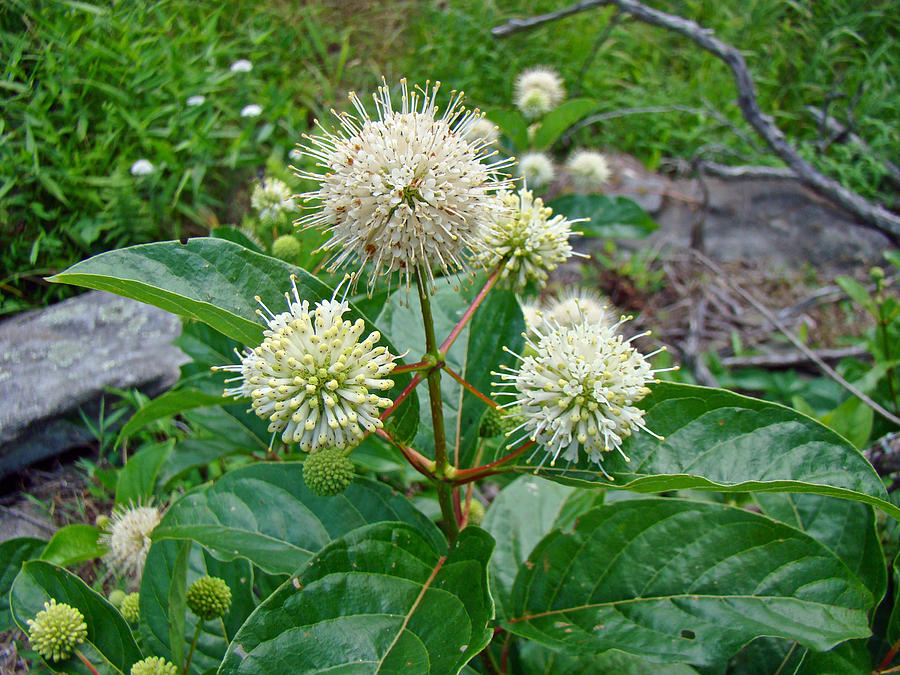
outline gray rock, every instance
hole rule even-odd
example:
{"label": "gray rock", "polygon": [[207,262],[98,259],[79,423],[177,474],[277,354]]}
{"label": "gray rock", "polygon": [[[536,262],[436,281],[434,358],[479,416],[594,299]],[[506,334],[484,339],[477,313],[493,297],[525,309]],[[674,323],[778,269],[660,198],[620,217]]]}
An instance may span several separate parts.
{"label": "gray rock", "polygon": [[87,440],[85,430],[63,419],[80,409],[96,406],[107,387],[123,389],[137,388],[152,396],[168,389],[178,378],[180,365],[188,359],[171,342],[181,331],[180,319],[168,312],[105,292],[92,291],[42,310],[26,313],[0,322],[0,478],[38,460],[58,454]]}

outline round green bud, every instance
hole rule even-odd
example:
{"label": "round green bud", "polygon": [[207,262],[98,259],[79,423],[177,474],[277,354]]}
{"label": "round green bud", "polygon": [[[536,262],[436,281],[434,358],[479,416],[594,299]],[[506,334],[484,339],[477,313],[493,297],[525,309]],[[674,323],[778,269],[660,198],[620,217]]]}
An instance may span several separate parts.
{"label": "round green bud", "polygon": [[467,523],[471,525],[480,525],[484,519],[485,513],[484,505],[477,499],[473,497],[470,502]]}
{"label": "round green bud", "polygon": [[33,648],[45,659],[51,661],[59,661],[68,657],[79,643],[84,642],[87,637],[87,627],[82,613],[77,609],[66,604],[58,604],[54,598],[44,604],[44,609],[37,614],[35,618],[27,621],[29,627],[28,636]]}
{"label": "round green bud", "polygon": [[130,675],[177,675],[178,669],[175,665],[160,657],[149,657],[135,663],[130,670]]}
{"label": "round green bud", "polygon": [[111,592],[108,597],[108,601],[116,608],[120,608],[123,602],[127,595],[125,592],[119,589],[116,589]]}
{"label": "round green bud", "polygon": [[108,515],[104,514],[98,514],[95,519],[95,524],[99,529],[104,530],[108,528],[112,521]]}
{"label": "round green bud", "polygon": [[303,465],[303,474],[306,484],[313,493],[322,496],[332,496],[342,493],[351,483],[355,474],[355,469],[352,462],[342,449],[324,448],[308,454]]}
{"label": "round green bud", "polygon": [[188,589],[186,596],[186,603],[193,613],[205,621],[223,616],[229,609],[231,602],[231,592],[229,587],[223,579],[217,577],[205,576],[195,581]]}
{"label": "round green bud", "polygon": [[139,593],[128,593],[123,599],[119,607],[121,615],[130,623],[138,623],[140,619],[139,600]]}
{"label": "round green bud", "polygon": [[501,422],[503,416],[503,412],[494,406],[489,406],[487,410],[482,417],[479,429],[479,436],[486,438],[490,438],[499,435],[503,430]]}
{"label": "round green bud", "polygon": [[288,262],[293,262],[300,256],[302,249],[301,243],[297,238],[291,235],[283,235],[275,239],[272,245],[272,256]]}
{"label": "round green bud", "polygon": [[879,266],[874,266],[869,270],[870,277],[875,283],[880,285],[884,281],[885,275],[884,269]]}

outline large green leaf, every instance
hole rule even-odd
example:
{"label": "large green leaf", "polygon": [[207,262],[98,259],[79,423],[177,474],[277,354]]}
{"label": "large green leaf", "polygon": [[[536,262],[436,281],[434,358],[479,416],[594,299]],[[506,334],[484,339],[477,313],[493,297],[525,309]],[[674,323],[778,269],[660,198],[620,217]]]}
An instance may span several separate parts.
{"label": "large green leaf", "polygon": [[503,623],[510,631],[546,644],[586,655],[616,648],[656,662],[716,663],[736,653],[742,645],[761,635],[792,639],[821,652],[842,641],[869,635],[867,616],[876,599],[839,558],[808,535],[759,514],[711,503],[665,499],[642,499],[602,506],[581,516],[572,532],[551,531],[519,570],[512,593],[512,617]]}
{"label": "large green leaf", "polygon": [[659,227],[652,218],[634,201],[622,196],[612,197],[600,194],[583,195],[579,194],[569,194],[552,200],[547,204],[555,213],[564,214],[568,219],[587,218],[587,222],[578,223],[576,229],[591,237],[634,239],[645,237]]}
{"label": "large green leaf", "polygon": [[211,485],[202,486],[186,494],[171,507],[153,533],[153,539],[190,539],[199,543],[221,559],[246,558],[267,572],[288,574],[294,571],[331,540],[363,525],[386,520],[407,522],[417,527],[436,546],[442,545],[443,537],[432,522],[426,518],[404,497],[382,484],[359,478],[343,493],[335,497],[320,497],[309,491],[302,476],[302,462],[255,463],[230,472]]}
{"label": "large green leaf", "polygon": [[438,548],[416,528],[403,523],[380,523],[354,530],[328,545],[252,614],[236,636],[219,671],[221,675],[258,673],[268,675],[329,672],[455,674],[488,643],[493,633],[487,625],[493,611],[485,572],[494,542],[489,535],[474,526],[462,531],[450,548]]}
{"label": "large green leaf", "polygon": [[[94,665],[100,673],[129,673],[132,664],[142,658],[128,626],[117,610],[76,576],[63,569],[46,562],[33,560],[25,563],[13,583],[10,593],[10,601],[13,617],[21,630],[28,632],[27,620],[33,619],[51,598],[78,609],[84,617],[87,627],[87,640],[78,648]],[[77,657],[72,656],[51,665],[60,672],[91,673]]]}
{"label": "large green leaf", "polygon": [[[253,576],[250,564],[245,559],[222,563],[189,542],[167,540],[154,543],[147,557],[140,590],[141,636],[153,654],[162,656],[177,664],[187,654],[199,619],[186,608],[184,598],[187,587],[199,578],[206,575],[222,578],[231,589],[232,599],[230,609],[223,619],[228,639],[234,636],[255,607],[252,589]],[[191,661],[191,673],[200,674],[217,667],[225,653],[227,645],[220,621],[214,620],[202,622],[196,649]]]}
{"label": "large green leaf", "polygon": [[501,131],[509,138],[513,145],[516,152],[520,153],[526,151],[529,145],[528,136],[528,123],[520,112],[513,110],[493,109],[486,112],[487,119],[497,124]]}
{"label": "large green leaf", "polygon": [[[615,480],[606,479],[598,466],[587,461],[582,452],[577,463],[544,464],[538,473],[544,477],[582,487],[599,485],[641,492],[656,492],[690,488],[723,491],[808,492],[864,502],[879,508],[900,520],[900,509],[887,501],[885,487],[869,462],[843,438],[817,421],[786,407],[721,390],[688,385],[662,382],[654,385],[652,393],[639,404],[646,410],[645,422],[648,428],[665,438],[661,441],[644,432],[637,432],[625,441],[622,448],[632,461],[627,462],[614,451],[604,457],[604,468]],[[531,464],[526,453],[507,465],[513,470],[533,473],[544,455],[539,451]]]}
{"label": "large green leaf", "polygon": [[9,590],[24,561],[37,558],[48,543],[43,540],[27,537],[8,539],[0,544],[0,632],[4,632],[15,627],[9,605]]}
{"label": "large green leaf", "polygon": [[153,495],[157,477],[161,467],[172,451],[174,444],[173,439],[160,443],[146,446],[129,458],[125,465],[118,473],[116,484],[116,505],[140,504],[147,503]]}
{"label": "large green leaf", "polygon": [[72,565],[102,556],[107,551],[97,542],[101,531],[96,526],[80,523],[74,523],[59,529],[53,536],[40,555],[40,559],[61,566]]}
{"label": "large green leaf", "polygon": [[597,108],[598,103],[595,99],[580,98],[568,100],[555,109],[547,113],[542,119],[535,133],[533,144],[535,149],[544,150],[555,142],[559,136],[575,123]]}
{"label": "large green leaf", "polygon": [[157,489],[164,491],[176,480],[193,469],[203,467],[219,459],[236,454],[244,454],[248,452],[248,447],[233,443],[231,439],[215,437],[216,438],[190,438],[177,442],[159,469],[156,479]]}
{"label": "large green leaf", "polygon": [[115,444],[118,445],[141,428],[152,422],[179,414],[192,409],[228,403],[230,399],[224,398],[221,394],[215,395],[189,388],[166,392],[137,411],[120,430]]}
{"label": "large green leaf", "polygon": [[697,671],[686,664],[669,664],[665,669],[638,656],[615,650],[611,650],[599,655],[572,655],[565,650],[557,651],[535,642],[526,640],[517,640],[516,658],[512,662],[514,670],[509,671],[522,675],[644,675],[652,673],[660,675],[697,675]]}

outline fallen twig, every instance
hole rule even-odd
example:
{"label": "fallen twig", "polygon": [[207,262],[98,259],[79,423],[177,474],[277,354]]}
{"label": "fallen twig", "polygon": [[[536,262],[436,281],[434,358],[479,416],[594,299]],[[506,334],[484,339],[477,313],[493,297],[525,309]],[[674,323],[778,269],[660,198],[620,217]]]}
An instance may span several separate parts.
{"label": "fallen twig", "polygon": [[[722,357],[721,362],[723,366],[736,368],[747,367],[772,368],[786,368],[810,365],[816,363],[807,354],[797,351],[762,354],[757,355]],[[844,358],[864,358],[871,355],[863,346],[852,346],[852,347],[816,350],[812,352],[821,360],[827,362],[837,362]]]}

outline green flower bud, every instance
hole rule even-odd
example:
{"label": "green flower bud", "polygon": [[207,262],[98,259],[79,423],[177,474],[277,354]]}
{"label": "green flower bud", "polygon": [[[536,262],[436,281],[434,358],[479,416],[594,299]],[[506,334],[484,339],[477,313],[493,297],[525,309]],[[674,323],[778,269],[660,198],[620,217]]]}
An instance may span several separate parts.
{"label": "green flower bud", "polygon": [[479,435],[484,438],[490,438],[499,435],[503,430],[501,423],[503,415],[502,411],[495,407],[489,406],[487,410],[482,417],[479,429]]}
{"label": "green flower bud", "polygon": [[882,267],[875,266],[870,269],[870,277],[873,281],[877,283],[884,280],[885,273]]}
{"label": "green flower bud", "polygon": [[108,515],[104,514],[98,514],[95,519],[95,524],[99,529],[104,530],[108,528],[112,521]]}
{"label": "green flower bud", "polygon": [[130,675],[177,675],[178,667],[160,657],[149,657],[135,663],[130,670]]}
{"label": "green flower bud", "polygon": [[205,621],[223,616],[229,609],[231,602],[231,593],[230,589],[224,580],[217,577],[205,576],[194,582],[188,589],[186,596],[186,603],[193,613]]}
{"label": "green flower bud", "polygon": [[303,474],[306,484],[313,493],[322,496],[332,496],[342,493],[351,483],[355,474],[355,469],[352,462],[342,449],[324,448],[308,455],[304,461]]}
{"label": "green flower bud", "polygon": [[139,593],[130,593],[125,596],[120,605],[119,608],[121,614],[129,623],[138,623],[140,619],[139,600]]}
{"label": "green flower bud", "polygon": [[272,247],[272,256],[288,262],[295,262],[300,255],[302,250],[301,244],[297,238],[291,235],[283,235],[274,240]]}
{"label": "green flower bud", "polygon": [[115,608],[120,608],[123,602],[127,595],[125,592],[119,589],[117,589],[112,591],[109,595],[108,600]]}
{"label": "green flower bud", "polygon": [[57,604],[56,599],[44,603],[44,609],[37,614],[35,618],[27,621],[29,627],[28,636],[33,647],[43,658],[54,662],[62,660],[69,656],[78,644],[84,642],[87,637],[87,627],[82,613],[77,609],[67,604]]}
{"label": "green flower bud", "polygon": [[480,525],[484,519],[485,513],[484,505],[477,499],[473,497],[470,502],[467,523],[470,525]]}

